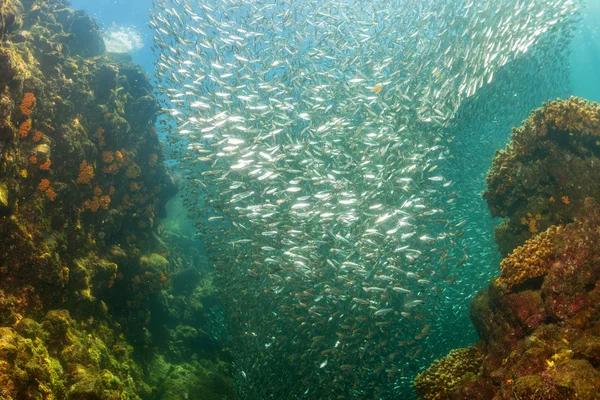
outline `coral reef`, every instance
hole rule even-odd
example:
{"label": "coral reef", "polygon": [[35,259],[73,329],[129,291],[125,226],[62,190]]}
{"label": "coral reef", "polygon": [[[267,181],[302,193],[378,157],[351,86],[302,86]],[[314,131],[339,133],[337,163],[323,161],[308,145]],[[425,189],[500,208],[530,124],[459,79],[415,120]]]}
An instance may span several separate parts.
{"label": "coral reef", "polygon": [[4,232],[0,240],[0,399],[136,399],[197,398],[224,399],[232,397],[226,350],[214,340],[211,319],[219,303],[211,289],[210,273],[199,274],[198,256],[190,243],[183,249],[169,242],[168,247],[159,221],[166,215],[165,205],[177,190],[164,165],[164,152],[155,127],[159,108],[147,75],[126,56],[107,54],[97,24],[85,13],[72,11],[65,0],[31,1],[8,0],[0,2],[0,231]]}
{"label": "coral reef", "polygon": [[600,105],[577,98],[572,97],[568,99],[549,102],[533,112],[521,127],[513,129],[512,139],[505,149],[497,152],[487,176],[487,189],[483,194],[492,215],[506,218],[496,229],[496,238],[500,251],[504,256],[533,236],[553,225],[563,225],[572,222],[585,197],[592,197],[600,200],[600,186],[589,184],[600,179]]}
{"label": "coral reef", "polygon": [[[131,348],[114,329],[109,329],[105,324],[92,321],[78,324],[70,316],[67,310],[55,310],[49,312],[40,324],[29,318],[25,318],[18,322],[14,328],[4,327],[0,329],[0,380],[3,384],[0,389],[1,398],[26,398],[30,399],[55,398],[75,399],[90,398],[120,398],[139,399],[138,394],[148,394],[151,388],[142,382],[141,369],[130,359]],[[94,331],[97,335],[87,334]],[[113,351],[115,347],[120,351]]]}
{"label": "coral reef", "polygon": [[[473,374],[465,378],[464,370],[453,371],[455,353],[436,363],[425,374],[426,380],[421,375],[415,379],[415,386],[424,399],[488,398],[493,399],[554,399],[565,398],[597,399],[600,381],[600,271],[597,267],[600,260],[600,207],[594,199],[587,198],[579,216],[562,230],[556,229],[549,252],[539,264],[541,271],[526,278],[519,276],[515,285],[506,286],[506,280],[497,279],[475,297],[472,303],[471,318],[483,342],[477,345],[483,349],[483,357],[472,356],[471,360],[479,361],[469,365]],[[536,236],[525,243],[524,248],[535,248]],[[465,393],[489,393],[485,396],[468,397]],[[438,393],[439,397],[432,397],[432,393]]]}
{"label": "coral reef", "polygon": [[471,319],[482,341],[476,345],[482,352],[471,357],[470,374],[466,375],[464,369],[453,369],[457,355],[454,351],[415,379],[415,386],[424,399],[465,399],[482,398],[498,400],[521,399],[599,399],[600,372],[600,268],[600,208],[596,180],[600,106],[575,98],[546,104],[513,133],[513,140],[504,151],[498,153],[488,177],[488,189],[484,194],[493,215],[506,217],[496,235],[499,247],[508,253],[500,265],[500,276],[474,297],[471,306]]}
{"label": "coral reef", "polygon": [[504,290],[509,291],[515,286],[523,283],[534,278],[540,277],[546,274],[546,268],[549,264],[549,259],[553,252],[553,245],[552,240],[554,236],[562,231],[562,227],[552,226],[545,231],[533,237],[524,244],[516,249],[509,255],[503,259],[500,265],[500,277],[496,283]]}
{"label": "coral reef", "polygon": [[483,353],[479,345],[476,345],[468,348],[452,350],[445,358],[435,361],[428,369],[421,373],[415,378],[414,383],[417,392],[422,395],[422,399],[433,400],[447,397],[452,390],[461,385],[476,375],[479,371],[480,366],[483,359]]}

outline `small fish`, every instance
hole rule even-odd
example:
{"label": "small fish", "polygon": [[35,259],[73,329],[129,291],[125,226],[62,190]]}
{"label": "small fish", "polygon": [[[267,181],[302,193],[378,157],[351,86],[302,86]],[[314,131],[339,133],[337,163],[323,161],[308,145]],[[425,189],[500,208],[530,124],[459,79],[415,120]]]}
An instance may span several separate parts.
{"label": "small fish", "polygon": [[[509,131],[507,121],[520,119],[526,105],[536,104],[565,86],[563,71],[579,2],[559,0],[531,1],[504,0],[409,2],[401,10],[395,2],[283,1],[213,1],[155,0],[150,25],[154,32],[155,84],[162,110],[158,130],[173,158],[171,167],[187,211],[222,290],[230,318],[227,322],[236,356],[235,368],[244,379],[234,381],[239,398],[405,398],[412,388],[408,375],[423,368],[422,360],[436,358],[431,342],[450,348],[456,339],[441,327],[456,324],[455,317],[468,315],[469,300],[494,271],[474,268],[498,258],[489,215],[479,196],[493,149]],[[154,190],[147,181],[139,192],[131,194],[132,201]],[[290,386],[286,380],[296,373],[302,372],[300,383]],[[215,333],[228,330],[214,314]],[[544,66],[544,80],[534,79],[540,66]],[[146,162],[138,151],[135,162]],[[244,371],[252,371],[250,385]]]}

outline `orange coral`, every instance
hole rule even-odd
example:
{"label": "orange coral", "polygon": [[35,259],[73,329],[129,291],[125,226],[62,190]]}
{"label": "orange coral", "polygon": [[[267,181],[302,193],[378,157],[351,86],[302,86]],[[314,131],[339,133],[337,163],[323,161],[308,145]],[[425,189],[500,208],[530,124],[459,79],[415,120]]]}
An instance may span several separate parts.
{"label": "orange coral", "polygon": [[540,214],[536,214],[535,217],[530,213],[527,213],[527,218],[523,217],[521,220],[521,224],[530,226],[529,227],[529,232],[533,234],[538,232],[537,220],[538,221],[542,219],[542,218]]}
{"label": "orange coral", "polygon": [[99,127],[95,134],[95,138],[96,137],[98,141],[98,145],[102,148],[105,144],[104,134],[105,130],[101,127]]}
{"label": "orange coral", "polygon": [[90,200],[85,200],[83,206],[84,204],[84,208],[89,210],[93,212],[95,212],[100,208],[100,204],[97,197],[95,197]]}
{"label": "orange coral", "polygon": [[112,162],[113,162],[114,158],[113,152],[109,151],[103,151],[103,161],[108,164]]}
{"label": "orange coral", "polygon": [[94,189],[94,195],[96,196],[100,196],[102,193],[102,189],[101,191],[100,187],[96,186]]}
{"label": "orange coral", "polygon": [[29,162],[34,165],[36,165],[38,162],[38,160],[36,156],[35,155],[31,155],[29,158]]}
{"label": "orange coral", "polygon": [[37,130],[32,137],[32,141],[35,143],[39,142],[43,137],[43,135],[41,131]]}
{"label": "orange coral", "polygon": [[27,136],[31,129],[32,123],[31,119],[28,119],[22,123],[19,128],[19,133],[20,137],[24,137]]}
{"label": "orange coral", "polygon": [[47,159],[45,162],[39,165],[40,170],[49,170],[50,167],[52,163],[50,159]]}
{"label": "orange coral", "polygon": [[109,188],[108,193],[111,197],[112,196],[115,194],[116,190],[114,187],[114,186],[111,185]]}
{"label": "orange coral", "polygon": [[561,200],[565,205],[569,205],[570,201],[569,203],[569,197],[567,196],[563,196],[562,195]]}
{"label": "orange coral", "polygon": [[78,177],[76,181],[77,183],[82,184],[86,184],[90,182],[90,181],[94,176],[94,170],[93,166],[88,164],[86,160],[83,160],[81,164],[80,165],[80,169]]}
{"label": "orange coral", "polygon": [[83,205],[85,209],[95,212],[99,209],[108,210],[111,200],[110,196],[107,195],[101,196],[96,195],[91,199],[84,201]]}
{"label": "orange coral", "polygon": [[542,276],[546,274],[549,260],[553,252],[552,238],[563,230],[563,226],[552,226],[547,230],[531,238],[523,245],[517,248],[502,261],[500,266],[501,270],[500,275],[496,282],[501,289],[508,293],[515,286],[523,283],[528,280]]}
{"label": "orange coral", "polygon": [[114,163],[107,166],[103,168],[104,173],[108,174],[112,174],[116,175],[118,173],[119,169],[119,167],[115,164]]}
{"label": "orange coral", "polygon": [[29,116],[32,112],[36,104],[36,99],[34,94],[30,92],[26,92],[28,93],[25,93],[20,106],[21,113],[26,116]]}
{"label": "orange coral", "polygon": [[99,197],[99,202],[100,206],[103,210],[107,210],[111,201],[111,200],[110,196],[106,195]]}
{"label": "orange coral", "polygon": [[52,201],[53,201],[56,199],[57,195],[53,188],[51,187],[45,191],[45,193],[46,197]]}
{"label": "orange coral", "polygon": [[[123,149],[112,152],[108,151],[103,152],[103,161],[110,165],[104,166],[104,172],[108,174],[112,174],[116,175],[122,167],[127,166],[130,162],[130,157],[133,157],[133,153],[129,152]],[[139,167],[134,163],[130,171],[128,168],[128,176],[130,175],[135,177],[139,176]]]}
{"label": "orange coral", "polygon": [[49,189],[50,187],[50,181],[47,179],[45,178],[41,180],[38,186],[38,190],[43,192]]}

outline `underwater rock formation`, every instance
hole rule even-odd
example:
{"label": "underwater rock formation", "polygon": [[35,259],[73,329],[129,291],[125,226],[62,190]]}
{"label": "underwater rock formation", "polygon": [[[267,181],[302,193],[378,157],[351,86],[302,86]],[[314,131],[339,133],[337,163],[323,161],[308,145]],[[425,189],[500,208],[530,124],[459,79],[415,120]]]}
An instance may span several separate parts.
{"label": "underwater rock formation", "polygon": [[[474,298],[471,307],[471,319],[482,341],[474,347],[482,352],[457,362],[456,354],[469,354],[471,350],[453,351],[446,358],[436,362],[415,379],[415,387],[424,399],[580,399],[599,399],[600,375],[600,251],[600,209],[596,183],[597,165],[600,106],[575,98],[546,104],[542,109],[535,111],[522,127],[514,131],[513,138],[506,151],[498,153],[488,179],[488,189],[484,195],[493,214],[508,217],[504,226],[516,226],[496,236],[501,248],[511,251],[500,264],[500,276]],[[517,221],[527,209],[531,215],[541,214],[542,218],[533,218],[537,232],[529,232],[528,223]],[[553,196],[569,197],[561,204],[541,200]],[[533,236],[525,240],[525,232]]]}
{"label": "underwater rock formation", "polygon": [[[424,399],[472,399],[476,398],[503,399],[599,399],[600,378],[600,271],[597,267],[600,257],[600,207],[594,199],[588,197],[574,222],[553,234],[550,254],[543,263],[543,271],[525,279],[515,276],[515,285],[506,285],[507,276],[492,282],[488,288],[478,293],[472,303],[471,318],[483,342],[478,344],[483,350],[483,356],[475,356],[465,359],[457,366],[455,351],[441,361],[437,362],[415,379],[415,387]],[[531,248],[540,243],[535,237],[526,242],[524,247]],[[523,250],[519,248],[512,255]]]}
{"label": "underwater rock formation", "polygon": [[[175,263],[161,236],[160,221],[165,215],[165,204],[178,191],[164,165],[164,150],[155,128],[159,108],[147,75],[127,57],[106,54],[98,25],[87,14],[71,10],[66,1],[29,1],[7,0],[0,5],[0,233],[0,398],[13,399],[123,399],[156,398],[158,372],[140,368],[144,360],[157,358],[161,352],[189,353],[189,343],[153,341],[151,308],[156,314],[167,313],[167,305],[157,300],[173,290],[170,277],[189,267],[191,254],[181,254]],[[188,373],[212,378],[186,384],[188,393],[203,393],[210,398],[228,398],[228,372],[219,359],[221,350],[198,348],[197,358],[182,366]],[[174,316],[169,326],[175,331],[195,332],[197,340],[210,313],[201,306],[211,296],[197,295],[199,318],[190,322]],[[216,379],[221,383],[218,391],[208,388]],[[207,285],[203,277],[196,286]]]}
{"label": "underwater rock formation", "polygon": [[503,257],[537,233],[545,230],[552,225],[562,225],[572,222],[586,197],[600,198],[600,186],[591,183],[600,180],[600,105],[574,97],[568,99],[549,102],[533,112],[521,127],[513,129],[511,140],[505,150],[497,151],[492,167],[487,176],[487,189],[483,194],[492,216],[506,218],[496,229],[496,240]]}

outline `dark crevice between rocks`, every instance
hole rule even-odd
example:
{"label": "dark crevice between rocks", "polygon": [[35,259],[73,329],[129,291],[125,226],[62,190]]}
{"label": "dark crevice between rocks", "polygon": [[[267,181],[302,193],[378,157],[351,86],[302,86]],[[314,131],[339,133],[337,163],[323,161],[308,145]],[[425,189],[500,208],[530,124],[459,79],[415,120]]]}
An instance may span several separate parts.
{"label": "dark crevice between rocks", "polygon": [[520,292],[527,290],[531,290],[538,291],[540,290],[544,281],[545,275],[539,277],[530,279],[525,282],[521,284],[516,285],[511,288],[511,293],[515,293]]}

